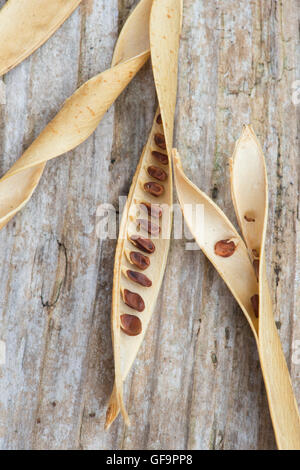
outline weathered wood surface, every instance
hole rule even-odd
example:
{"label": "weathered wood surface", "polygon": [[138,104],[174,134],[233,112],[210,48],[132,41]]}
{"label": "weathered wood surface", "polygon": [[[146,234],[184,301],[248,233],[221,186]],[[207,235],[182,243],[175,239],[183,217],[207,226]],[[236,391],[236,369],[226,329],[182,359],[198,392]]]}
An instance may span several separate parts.
{"label": "weathered wood surface", "polygon": [[[0,366],[0,444],[4,449],[274,449],[275,445],[256,348],[250,330],[240,310],[222,281],[200,251],[185,251],[185,240],[173,240],[160,297],[145,341],[125,386],[126,399],[133,426],[126,430],[120,417],[107,434],[103,429],[106,407],[113,381],[113,363],[110,333],[110,308],[115,240],[98,240],[96,233],[96,209],[100,203],[112,203],[117,209],[119,195],[126,195],[140,154],[149,132],[156,104],[151,68],[148,63],[109,111],[92,137],[72,152],[49,163],[40,184],[31,201],[1,232],[0,339],[6,342],[6,364]],[[300,75],[297,65],[298,0],[275,1],[185,0],[180,59],[178,101],[174,141],[181,153],[185,170],[195,183],[213,197],[231,219],[235,221],[230,196],[228,160],[243,123],[251,122],[263,145],[268,165],[270,205],[268,247],[269,276],[273,290],[274,310],[297,398],[300,403],[299,364],[292,360],[293,344],[300,339],[299,304],[299,149],[297,137],[297,108],[292,101],[292,84]],[[136,0],[85,0],[82,5],[47,43],[27,60],[0,80],[0,172],[4,173],[59,109],[63,101],[85,80],[109,67],[114,45],[120,28]]]}

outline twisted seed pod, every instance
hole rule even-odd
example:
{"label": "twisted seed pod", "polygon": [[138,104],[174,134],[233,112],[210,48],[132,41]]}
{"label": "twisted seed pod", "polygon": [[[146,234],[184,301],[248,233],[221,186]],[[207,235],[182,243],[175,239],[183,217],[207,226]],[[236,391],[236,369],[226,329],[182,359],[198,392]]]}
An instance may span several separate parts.
{"label": "twisted seed pod", "polygon": [[258,272],[259,284],[259,325],[257,342],[262,371],[267,392],[269,407],[278,448],[282,450],[300,450],[300,425],[299,414],[288,369],[273,316],[273,311],[266,272],[265,247],[268,213],[268,184],[264,156],[260,145],[251,126],[245,126],[242,135],[238,141],[231,162],[231,185],[232,197],[238,222],[252,258],[254,253],[259,256],[259,268]]}
{"label": "twisted seed pod", "polygon": [[[300,449],[300,424],[298,411],[289,374],[273,317],[272,308],[266,273],[264,250],[267,223],[268,201],[267,177],[264,158],[261,148],[252,128],[245,126],[241,137],[237,142],[231,165],[231,184],[232,196],[237,217],[246,245],[225,215],[213,201],[201,191],[184,175],[178,153],[173,150],[175,183],[178,196],[187,224],[200,247],[216,268],[238,302],[248,321],[256,341],[267,393],[270,411],[277,443],[279,449]],[[228,258],[224,258],[215,245],[216,239],[227,242],[231,238],[235,240],[236,249]],[[204,221],[199,221],[185,209],[185,204],[192,204],[194,212],[197,204],[204,205]],[[253,263],[260,254],[259,270],[256,263]],[[226,250],[226,246],[222,243],[222,249]],[[259,278],[259,283],[257,283],[257,273]]]}
{"label": "twisted seed pod", "polygon": [[[130,369],[142,342],[155,305],[164,273],[169,248],[172,216],[172,183],[171,152],[177,85],[177,65],[182,9],[182,0],[154,0],[150,18],[150,36],[151,54],[154,78],[160,107],[156,113],[148,140],[141,157],[132,183],[122,217],[115,257],[111,320],[115,367],[115,382],[107,411],[105,428],[108,429],[121,410],[125,423],[129,425],[129,419],[123,401],[123,383]],[[144,311],[140,312],[136,310],[134,314],[142,323],[141,333],[136,334],[136,330],[131,332],[121,327],[120,323],[124,313],[132,315],[133,310],[126,305],[120,294],[125,289],[135,292],[143,298],[145,305]],[[139,217],[146,219],[145,212],[140,207],[144,202],[147,213],[147,206],[154,203],[156,208],[155,215],[151,221],[155,226],[160,225],[160,230],[151,241],[153,245],[145,248],[145,240],[142,245],[134,236],[137,229],[136,221]],[[132,269],[129,251],[138,249],[148,254],[150,263],[143,272],[152,283],[147,286],[139,285],[124,275],[124,269]],[[147,170],[149,166],[159,164],[153,152],[159,151],[164,153],[163,168],[167,175],[164,181],[159,182],[164,190],[156,196],[145,190],[145,184],[152,180]],[[160,134],[160,143],[165,142],[166,150],[159,148],[155,137]],[[149,232],[143,230],[139,235],[145,238],[150,237]],[[156,210],[158,205],[161,211]]]}
{"label": "twisted seed pod", "polygon": [[21,62],[45,42],[62,24],[71,14],[81,2],[81,0],[8,0],[2,8],[0,12],[0,76],[4,74]]}
{"label": "twisted seed pod", "polygon": [[77,90],[65,103],[59,112],[24,153],[0,180],[0,229],[28,202],[42,175],[46,162],[74,148],[88,138],[95,130],[104,114],[148,59],[150,54],[149,47],[149,18],[152,0],[141,0],[124,25],[116,45],[111,68],[90,79]]}
{"label": "twisted seed pod", "polygon": [[[246,245],[230,221],[217,205],[203,192],[198,189],[185,175],[182,169],[180,158],[176,150],[173,150],[174,174],[175,183],[177,194],[184,216],[186,222],[197,243],[204,253],[212,263],[223,279],[241,307],[256,338],[258,333],[258,321],[253,311],[251,300],[251,296],[258,293],[258,287],[255,273],[248,252]],[[225,258],[217,248],[217,243],[232,240],[233,240],[237,249],[229,256]],[[202,206],[204,218],[202,219],[196,216],[197,207]],[[192,207],[192,211],[186,211],[184,207]]]}

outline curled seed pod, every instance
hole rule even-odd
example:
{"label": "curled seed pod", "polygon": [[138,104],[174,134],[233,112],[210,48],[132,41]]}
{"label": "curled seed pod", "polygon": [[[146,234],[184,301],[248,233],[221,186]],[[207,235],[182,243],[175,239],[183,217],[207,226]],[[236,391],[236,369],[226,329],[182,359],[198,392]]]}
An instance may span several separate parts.
{"label": "curled seed pod", "polygon": [[157,151],[152,151],[152,156],[159,162],[164,165],[168,165],[169,162],[168,155],[161,153]]}
{"label": "curled seed pod", "polygon": [[132,292],[127,289],[124,289],[120,292],[122,292],[122,297],[125,304],[129,306],[129,307],[138,311],[141,312],[145,309],[145,304],[143,298],[138,293]]}
{"label": "curled seed pod", "polygon": [[126,273],[127,277],[132,281],[137,283],[145,287],[151,287],[152,285],[152,281],[145,275],[141,273],[131,270],[127,270]]}
{"label": "curled seed pod", "polygon": [[162,124],[162,121],[161,114],[158,114],[157,118],[156,119],[156,123],[160,125]]}
{"label": "curled seed pod", "polygon": [[[225,215],[208,196],[196,188],[183,173],[178,153],[174,150],[174,170],[177,193],[187,223],[198,244],[217,269],[241,307],[248,321],[254,335],[257,345],[267,393],[276,439],[279,449],[299,450],[300,446],[300,427],[299,414],[288,370],[280,342],[272,311],[271,297],[268,286],[264,251],[266,236],[268,200],[267,191],[267,175],[263,153],[255,134],[250,126],[245,126],[241,137],[237,143],[231,165],[231,185],[232,197],[237,218],[245,240],[247,247]],[[216,257],[213,248],[212,238],[215,239],[217,231],[222,238],[224,233],[232,233],[239,240],[234,256],[229,258],[226,264],[220,257]],[[205,220],[205,224],[194,219],[184,208],[191,200],[195,206],[199,204],[204,206],[205,213],[209,215]],[[259,286],[257,282],[252,264],[248,255],[251,252],[260,258],[259,277]],[[248,222],[244,216],[250,206],[255,216],[255,224]],[[259,287],[259,295],[255,294],[250,297],[252,292],[257,292]]]}
{"label": "curled seed pod", "polygon": [[141,202],[139,205],[141,209],[145,212],[147,212],[149,216],[156,218],[160,218],[162,215],[162,208],[156,204],[152,204],[147,202]]}
{"label": "curled seed pod", "polygon": [[145,191],[156,197],[157,197],[161,196],[164,192],[164,188],[161,184],[153,182],[148,182],[144,184],[144,187]]}
{"label": "curled seed pod", "polygon": [[[293,390],[291,381],[274,318],[270,291],[267,278],[267,272],[265,252],[265,248],[268,214],[268,187],[266,165],[262,149],[258,140],[251,126],[244,126],[242,134],[236,145],[231,162],[231,193],[238,222],[249,251],[259,262],[258,276],[259,284],[259,295],[252,296],[251,303],[255,315],[259,315],[259,330],[256,338],[267,394],[277,444],[279,449],[299,450],[300,446],[300,428],[299,413]],[[254,290],[249,290],[249,297]],[[255,219],[255,223],[248,219]]]}
{"label": "curled seed pod", "polygon": [[232,240],[228,239],[224,239],[226,240],[221,240],[216,243],[214,249],[216,255],[223,257],[228,257],[232,256],[236,249],[236,245],[235,244]]}
{"label": "curled seed pod", "polygon": [[250,300],[251,300],[252,308],[257,319],[259,315],[259,296],[260,295],[256,294],[252,296]]}
{"label": "curled seed pod", "polygon": [[129,314],[122,314],[120,317],[120,324],[122,331],[126,334],[130,336],[135,336],[139,335],[142,331],[142,325],[141,321],[137,316]]}
{"label": "curled seed pod", "polygon": [[[213,264],[223,279],[241,307],[249,323],[253,332],[257,336],[258,323],[253,313],[250,303],[250,299],[251,293],[257,291],[257,282],[251,261],[245,244],[236,230],[227,217],[215,203],[203,192],[196,187],[186,176],[183,171],[178,153],[174,149],[173,154],[175,182],[178,198],[186,222],[190,230],[196,241],[204,253]],[[185,210],[191,200],[195,206],[203,206],[204,212],[209,217],[205,217],[205,223],[198,217],[194,217],[193,212]],[[215,243],[216,238],[219,234],[221,244]],[[228,234],[228,238],[223,240],[224,234]],[[226,262],[223,257],[224,253],[227,257]],[[216,254],[216,244],[217,246],[217,255]],[[233,252],[235,256],[231,256]],[[233,242],[234,246],[230,243]]]}
{"label": "curled seed pod", "polygon": [[157,236],[160,232],[160,226],[155,224],[150,221],[143,219],[137,219],[137,226],[142,228],[145,231],[154,236]]}
{"label": "curled seed pod", "polygon": [[147,168],[147,171],[150,176],[160,181],[165,181],[167,178],[167,174],[163,169],[152,165]]}
{"label": "curled seed pod", "polygon": [[155,249],[155,246],[153,242],[149,239],[142,237],[138,235],[131,235],[130,238],[131,243],[138,248],[143,251],[150,254],[154,253]]}
{"label": "curled seed pod", "polygon": [[154,140],[156,145],[160,148],[164,150],[166,150],[166,144],[164,135],[160,133],[158,133],[154,135]]}
{"label": "curled seed pod", "polygon": [[136,266],[140,269],[143,270],[147,269],[150,265],[150,261],[149,257],[146,256],[139,252],[133,251],[127,252],[128,253],[127,257],[130,263],[135,265]]}

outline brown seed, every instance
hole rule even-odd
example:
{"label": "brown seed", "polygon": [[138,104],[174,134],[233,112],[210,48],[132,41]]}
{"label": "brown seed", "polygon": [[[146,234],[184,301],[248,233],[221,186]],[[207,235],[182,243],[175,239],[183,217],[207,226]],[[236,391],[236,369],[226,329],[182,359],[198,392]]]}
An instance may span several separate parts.
{"label": "brown seed", "polygon": [[143,219],[137,219],[137,226],[142,228],[143,230],[148,232],[150,234],[156,236],[160,233],[160,226],[153,223],[147,220]]}
{"label": "brown seed", "polygon": [[155,144],[160,148],[164,150],[166,150],[166,144],[164,135],[160,133],[156,133],[154,137]]}
{"label": "brown seed", "polygon": [[144,187],[145,191],[151,194],[156,197],[161,196],[164,192],[164,187],[158,183],[152,182],[148,182],[144,184]]}
{"label": "brown seed", "polygon": [[122,296],[124,301],[129,307],[138,311],[141,312],[145,309],[145,305],[144,301],[141,296],[137,293],[132,292],[125,288],[122,292]]}
{"label": "brown seed", "polygon": [[127,270],[126,273],[129,279],[145,287],[150,287],[152,286],[152,282],[148,277],[141,273],[135,271],[129,270]]}
{"label": "brown seed", "polygon": [[147,169],[149,175],[154,178],[160,181],[165,181],[167,178],[167,173],[162,169],[158,167],[154,166],[149,166]]}
{"label": "brown seed", "polygon": [[148,268],[150,264],[150,258],[138,252],[131,251],[129,256],[132,263],[138,267],[139,269],[144,270]]}
{"label": "brown seed", "polygon": [[256,294],[252,296],[250,300],[251,300],[252,308],[257,319],[259,315],[259,296],[260,295]]}
{"label": "brown seed", "polygon": [[136,235],[132,235],[130,238],[130,241],[136,246],[143,251],[149,253],[153,253],[155,250],[155,246],[153,242],[149,239]]}
{"label": "brown seed", "polygon": [[161,164],[166,165],[168,164],[168,156],[165,154],[161,153],[157,151],[152,151],[152,156],[156,158]]}
{"label": "brown seed", "polygon": [[253,265],[255,273],[257,280],[259,279],[259,259],[254,259],[253,261]]}
{"label": "brown seed", "polygon": [[162,215],[162,210],[158,205],[145,202],[141,202],[143,203],[140,203],[140,208],[149,214],[149,216],[156,218],[160,218]]}
{"label": "brown seed", "polygon": [[162,123],[162,121],[161,114],[158,115],[156,120],[157,124],[161,125]]}
{"label": "brown seed", "polygon": [[142,324],[140,319],[134,315],[126,314],[124,314],[120,316],[121,323],[121,328],[123,332],[130,336],[136,336],[140,334],[142,330]]}
{"label": "brown seed", "polygon": [[244,218],[247,222],[255,222],[255,218],[252,216],[248,214],[246,214],[245,213]]}
{"label": "brown seed", "polygon": [[229,239],[225,239],[227,240],[221,240],[216,243],[214,249],[216,255],[223,257],[228,257],[232,256],[235,251],[236,247],[235,243]]}

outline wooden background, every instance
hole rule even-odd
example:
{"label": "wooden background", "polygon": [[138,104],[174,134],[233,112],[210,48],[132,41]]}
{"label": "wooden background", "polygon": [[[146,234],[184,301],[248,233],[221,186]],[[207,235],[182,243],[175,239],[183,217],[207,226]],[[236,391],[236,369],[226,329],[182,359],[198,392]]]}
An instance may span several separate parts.
{"label": "wooden background", "polygon": [[[118,196],[127,194],[143,146],[146,141],[156,106],[156,96],[149,62],[108,112],[92,137],[72,152],[49,163],[38,188],[29,203],[0,233],[0,340],[6,342],[6,364],[0,366],[0,441],[2,449],[273,449],[275,445],[255,343],[249,328],[239,308],[222,281],[200,251],[185,251],[185,240],[172,241],[163,287],[145,341],[125,386],[126,401],[133,425],[126,430],[120,418],[106,434],[103,429],[106,406],[113,383],[113,361],[110,334],[110,310],[115,240],[98,240],[96,233],[96,209],[100,203],[111,203],[118,209]],[[299,304],[300,284],[298,189],[299,185],[299,144],[297,134],[297,107],[292,103],[293,81],[300,78],[299,59],[297,64],[299,4],[298,0],[218,0],[185,0],[180,56],[178,102],[175,129],[175,144],[180,150],[187,175],[216,201],[235,222],[230,198],[228,161],[243,124],[251,122],[262,143],[267,158],[270,204],[268,242],[268,263],[276,319],[297,397],[300,403],[300,365],[292,361],[293,344],[300,339]],[[56,113],[65,99],[84,81],[109,67],[118,32],[137,0],[85,0],[54,36],[27,60],[0,80],[0,172],[4,173]]]}

